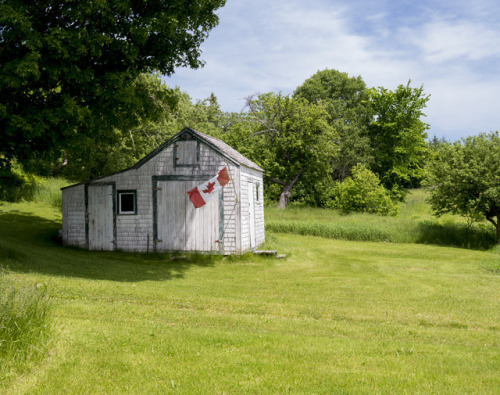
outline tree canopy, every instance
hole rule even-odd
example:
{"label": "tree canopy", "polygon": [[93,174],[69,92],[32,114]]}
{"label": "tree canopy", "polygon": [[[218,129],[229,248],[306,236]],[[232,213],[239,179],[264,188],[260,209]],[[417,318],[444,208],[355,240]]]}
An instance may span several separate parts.
{"label": "tree canopy", "polygon": [[23,162],[23,168],[29,172],[41,175],[55,175],[62,176],[75,181],[87,180],[116,172],[131,166],[186,126],[191,127],[212,135],[217,136],[220,129],[224,126],[227,115],[220,110],[217,99],[214,94],[204,100],[199,100],[194,103],[189,95],[178,88],[172,89],[167,87],[158,75],[151,75],[141,74],[135,82],[141,84],[144,90],[144,94],[152,98],[157,114],[153,117],[139,118],[139,125],[128,128],[115,128],[110,132],[112,138],[105,139],[101,138],[97,139],[90,136],[81,136],[59,153],[52,155],[46,154],[43,158],[35,157]]}
{"label": "tree canopy", "polygon": [[361,76],[351,77],[346,73],[331,69],[326,69],[317,72],[295,90],[294,96],[304,98],[311,103],[324,103],[328,116],[328,122],[336,131],[336,143],[340,149],[331,164],[331,171],[333,178],[341,180],[349,176],[351,168],[358,163],[369,165],[372,159],[370,143],[367,133],[367,127],[371,120],[371,110],[368,100],[369,91]]}
{"label": "tree canopy", "polygon": [[283,208],[288,204],[292,190],[299,180],[305,180],[309,183],[314,183],[329,177],[330,160],[335,156],[337,147],[334,142],[334,131],[326,121],[326,111],[324,105],[311,103],[302,98],[285,96],[278,94],[269,93],[249,98],[246,103],[249,110],[248,115],[240,118],[231,128],[227,136],[221,136],[228,141],[232,141],[236,147],[260,165],[266,170],[267,182],[274,184],[278,191],[279,200],[278,207]]}
{"label": "tree canopy", "polygon": [[392,190],[394,195],[404,195],[403,189],[418,186],[425,175],[425,163],[428,147],[426,141],[428,125],[420,119],[425,115],[423,111],[430,96],[423,93],[423,87],[411,88],[410,81],[405,85],[400,85],[393,91],[380,87],[370,91],[370,102],[375,119],[370,123],[368,130],[373,149],[374,161],[371,167],[373,171],[379,175],[382,183],[388,190]]}
{"label": "tree canopy", "polygon": [[219,21],[215,11],[225,4],[225,0],[181,0],[133,1],[128,0],[65,2],[51,0],[33,1],[5,0],[0,3],[0,116],[0,155],[6,160],[16,158],[22,162],[29,158],[75,144],[81,136],[95,140],[114,140],[113,128],[128,129],[136,126],[145,118],[159,116],[155,95],[168,94],[168,91],[157,91],[152,97],[138,78],[141,74],[156,71],[169,75],[178,67],[196,68],[202,65],[199,46]]}
{"label": "tree canopy", "polygon": [[500,135],[496,132],[487,134],[483,133],[477,136],[472,136],[453,144],[443,144],[429,165],[429,182],[431,189],[430,203],[437,216],[448,212],[466,217],[471,221],[485,219],[492,223],[496,229],[497,239],[500,240]]}
{"label": "tree canopy", "polygon": [[272,200],[279,200],[278,206],[284,207],[290,199],[304,204],[328,207],[338,196],[338,182],[343,182],[359,164],[376,173],[383,187],[389,190],[392,198],[403,199],[405,188],[418,185],[425,174],[424,169],[428,146],[425,140],[428,125],[422,122],[423,111],[430,96],[423,94],[423,88],[412,88],[409,82],[393,91],[384,88],[368,89],[361,77],[349,77],[348,73],[327,69],[317,72],[296,89],[292,96],[271,93],[252,97],[247,103],[247,112],[225,118],[229,121],[218,136],[261,165],[267,172],[266,196]]}

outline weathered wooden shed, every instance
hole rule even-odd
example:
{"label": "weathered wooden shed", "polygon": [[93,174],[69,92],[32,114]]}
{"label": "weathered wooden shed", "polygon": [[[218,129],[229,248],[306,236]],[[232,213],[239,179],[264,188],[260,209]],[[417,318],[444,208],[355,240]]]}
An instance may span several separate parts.
{"label": "weathered wooden shed", "polygon": [[[193,251],[235,254],[254,249],[264,241],[263,169],[220,140],[189,128],[185,128],[130,168],[108,176],[63,188],[62,214],[63,218],[62,238],[64,244],[82,247],[92,250],[120,250],[145,252],[160,251]],[[229,183],[201,208],[195,208],[186,192],[212,178],[226,166],[230,177]]]}

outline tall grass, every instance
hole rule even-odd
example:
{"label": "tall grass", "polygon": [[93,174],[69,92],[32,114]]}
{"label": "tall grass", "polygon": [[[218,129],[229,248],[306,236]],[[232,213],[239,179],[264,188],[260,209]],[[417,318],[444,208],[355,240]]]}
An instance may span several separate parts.
{"label": "tall grass", "polygon": [[62,208],[62,195],[61,188],[71,184],[69,181],[63,178],[38,178],[38,180],[35,191],[31,200],[44,205],[57,208]]}
{"label": "tall grass", "polygon": [[[38,360],[45,355],[50,337],[51,327],[49,316],[49,302],[46,286],[39,284],[29,285],[17,285],[6,279],[4,271],[0,268],[0,379],[13,370],[21,371],[30,363]],[[9,251],[2,248],[2,255],[9,255]]]}
{"label": "tall grass", "polygon": [[344,218],[339,218],[342,220],[333,221],[329,223],[308,220],[282,221],[270,221],[266,222],[266,230],[278,233],[287,233],[316,236],[334,239],[358,241],[391,242],[412,242],[411,232],[398,232],[398,228],[389,226],[385,224],[378,225],[368,221],[366,222],[352,220],[346,222]]}
{"label": "tall grass", "polygon": [[423,190],[414,190],[408,196],[406,201],[399,206],[400,217],[383,217],[371,214],[341,214],[334,210],[325,209],[290,207],[285,210],[279,210],[273,207],[266,207],[266,230],[273,232],[318,236],[333,239],[360,241],[433,244],[485,250],[493,247],[496,243],[495,231],[493,227],[486,223],[469,225],[461,217],[448,215],[438,219],[433,216],[430,206],[426,202],[427,192]]}
{"label": "tall grass", "polygon": [[15,202],[34,202],[51,207],[60,208],[62,204],[62,194],[60,189],[70,184],[68,180],[62,178],[46,177],[41,177],[25,172],[20,164],[13,163],[11,169],[0,169],[0,201]]}

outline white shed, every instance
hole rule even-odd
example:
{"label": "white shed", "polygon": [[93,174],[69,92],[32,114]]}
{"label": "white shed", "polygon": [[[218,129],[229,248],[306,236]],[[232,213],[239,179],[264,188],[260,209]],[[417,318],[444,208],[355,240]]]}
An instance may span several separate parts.
{"label": "white shed", "polygon": [[[65,245],[77,246],[92,250],[119,250],[144,252],[161,251],[195,251],[228,254],[240,254],[245,251],[253,250],[264,241],[263,169],[220,140],[189,128],[185,128],[130,168],[115,174],[63,188],[62,214],[63,218],[62,238]],[[223,188],[218,190],[208,203],[196,209],[187,194],[191,189],[216,176],[226,166],[231,181]]]}

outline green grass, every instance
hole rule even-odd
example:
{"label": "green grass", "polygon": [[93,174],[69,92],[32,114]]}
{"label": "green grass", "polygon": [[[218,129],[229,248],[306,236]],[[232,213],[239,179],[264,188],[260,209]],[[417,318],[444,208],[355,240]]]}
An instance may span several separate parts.
{"label": "green grass", "polygon": [[[49,316],[49,305],[46,287],[42,284],[36,284],[19,286],[5,279],[4,273],[0,271],[0,376],[7,376],[13,371],[23,371],[32,363],[43,358],[50,343],[51,326]],[[0,252],[0,260],[7,262],[17,258],[16,254],[3,248]]]}
{"label": "green grass", "polygon": [[62,178],[38,178],[36,189],[32,201],[37,203],[57,208],[62,208],[62,194],[60,189],[71,184],[72,183]]}
{"label": "green grass", "polygon": [[261,393],[467,393],[496,394],[500,385],[500,256],[489,252],[425,245],[343,241],[289,234],[268,234],[272,244],[288,257],[282,260],[245,256],[241,259],[206,256],[183,256],[100,253],[60,247],[53,239],[61,225],[58,211],[49,207],[25,203],[0,206],[0,249],[10,251],[0,262],[9,268],[5,278],[16,284],[46,283],[51,302],[55,336],[52,350],[44,362],[24,374],[13,374],[0,383],[2,393]]}
{"label": "green grass", "polygon": [[495,231],[493,226],[486,222],[469,226],[464,219],[458,216],[446,215],[438,219],[433,217],[430,207],[425,201],[428,193],[424,190],[420,189],[411,191],[404,203],[400,204],[400,217],[385,217],[365,213],[341,214],[334,210],[314,208],[300,208],[290,207],[284,210],[280,210],[274,207],[266,207],[266,230],[273,232],[318,236],[333,239],[380,242],[433,244],[485,250],[493,248],[496,243]]}

